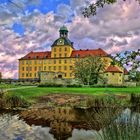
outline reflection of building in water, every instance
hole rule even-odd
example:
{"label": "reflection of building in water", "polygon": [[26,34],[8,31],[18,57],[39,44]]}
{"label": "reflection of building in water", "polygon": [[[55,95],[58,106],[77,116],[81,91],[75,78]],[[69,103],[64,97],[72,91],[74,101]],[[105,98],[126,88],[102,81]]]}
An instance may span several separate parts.
{"label": "reflection of building in water", "polygon": [[[76,117],[79,116],[77,109],[70,107],[47,107],[49,108],[41,109],[34,109],[26,111],[21,112],[21,118],[23,118],[28,124],[32,125],[32,124],[45,126],[49,126],[51,128],[50,133],[52,133],[57,140],[65,140],[70,137],[71,137],[73,129],[76,128],[81,129],[82,127],[85,128],[85,125],[83,125],[80,123],[84,121],[81,119],[80,121],[80,117]],[[87,128],[85,129],[91,129],[89,128],[88,127],[88,123],[86,126]],[[86,121],[85,122],[86,124]]]}
{"label": "reflection of building in water", "polygon": [[[21,113],[20,117],[24,119],[28,124],[32,125],[32,124],[36,125],[47,126],[51,128],[50,130],[50,134],[51,132],[57,140],[65,140],[70,137],[71,137],[73,129],[82,129],[89,130],[93,129],[96,130],[100,130],[102,126],[102,124],[101,120],[98,119],[98,117],[101,118],[101,116],[99,117],[97,112],[99,111],[102,111],[102,114],[107,111],[107,108],[98,108],[98,111],[97,110],[97,108],[83,108],[65,107],[46,107],[48,108],[33,109],[26,111],[21,112]],[[106,122],[107,121],[109,121],[108,118],[102,118],[102,120]],[[114,116],[116,111],[114,112],[113,113]],[[88,117],[87,113],[90,114]],[[92,122],[92,128],[91,126],[90,122],[91,124]],[[105,121],[104,119],[108,119]],[[116,108],[115,110],[117,110]],[[91,119],[92,117],[92,121]]]}

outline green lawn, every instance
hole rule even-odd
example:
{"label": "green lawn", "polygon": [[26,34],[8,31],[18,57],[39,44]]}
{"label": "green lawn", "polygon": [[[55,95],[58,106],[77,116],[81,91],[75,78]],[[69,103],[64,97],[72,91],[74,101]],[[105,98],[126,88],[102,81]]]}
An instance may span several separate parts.
{"label": "green lawn", "polygon": [[4,83],[0,84],[0,89],[4,89],[15,88],[20,87],[22,86],[11,84],[2,84]]}
{"label": "green lawn", "polygon": [[38,87],[32,87],[34,88],[22,89],[18,89],[11,91],[8,92],[11,94],[23,96],[27,99],[31,100],[35,97],[46,95],[50,93],[55,93],[66,94],[64,93],[69,94],[78,94],[95,95],[112,94],[125,94],[138,93],[139,95],[140,91],[140,87],[136,87],[122,88],[54,88],[56,87],[52,88]]}

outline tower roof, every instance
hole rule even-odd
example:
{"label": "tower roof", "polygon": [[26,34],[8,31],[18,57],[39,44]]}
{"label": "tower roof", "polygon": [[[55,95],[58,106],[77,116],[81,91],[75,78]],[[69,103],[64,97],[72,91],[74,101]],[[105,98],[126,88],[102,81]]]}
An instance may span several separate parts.
{"label": "tower roof", "polygon": [[68,33],[68,31],[67,27],[63,25],[60,29],[59,31],[67,31]]}
{"label": "tower roof", "polygon": [[117,66],[111,65],[105,70],[105,72],[118,73],[123,73]]}
{"label": "tower roof", "polygon": [[[57,46],[57,45],[59,41],[59,40],[63,40],[64,42],[63,46],[67,45],[72,46],[73,46],[72,42],[67,38],[61,37],[54,41],[53,45],[52,43],[52,48],[53,46]],[[58,46],[59,46],[59,45],[58,44]]]}

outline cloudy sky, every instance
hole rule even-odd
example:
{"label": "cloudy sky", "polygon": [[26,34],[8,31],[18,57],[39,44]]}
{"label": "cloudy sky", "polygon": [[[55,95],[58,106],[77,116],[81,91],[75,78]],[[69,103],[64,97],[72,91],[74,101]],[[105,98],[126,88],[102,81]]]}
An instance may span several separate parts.
{"label": "cloudy sky", "polygon": [[74,42],[75,49],[92,49],[101,48],[105,50],[109,53],[113,53],[120,52],[127,50],[135,50],[140,48],[140,6],[137,1],[133,0],[126,0],[126,3],[122,0],[118,0],[117,4],[108,5],[103,8],[99,9],[96,16],[85,19],[81,13],[83,8],[93,0],[19,0],[11,0],[16,4],[9,3],[8,0],[0,0],[0,70],[2,73],[4,78],[18,78],[18,59],[22,57],[26,54],[31,51],[43,51],[50,50],[50,47],[54,40],[58,38],[59,34],[58,33],[59,28],[63,25],[67,26],[69,30],[69,39]]}

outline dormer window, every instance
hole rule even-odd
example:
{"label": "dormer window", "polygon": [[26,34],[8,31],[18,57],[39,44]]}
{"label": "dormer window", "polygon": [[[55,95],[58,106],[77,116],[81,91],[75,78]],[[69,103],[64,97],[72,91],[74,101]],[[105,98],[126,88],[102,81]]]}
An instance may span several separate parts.
{"label": "dormer window", "polygon": [[48,58],[46,57],[48,56],[44,56],[44,59]]}
{"label": "dormer window", "polygon": [[76,59],[77,58],[81,56],[78,54],[75,55]]}

